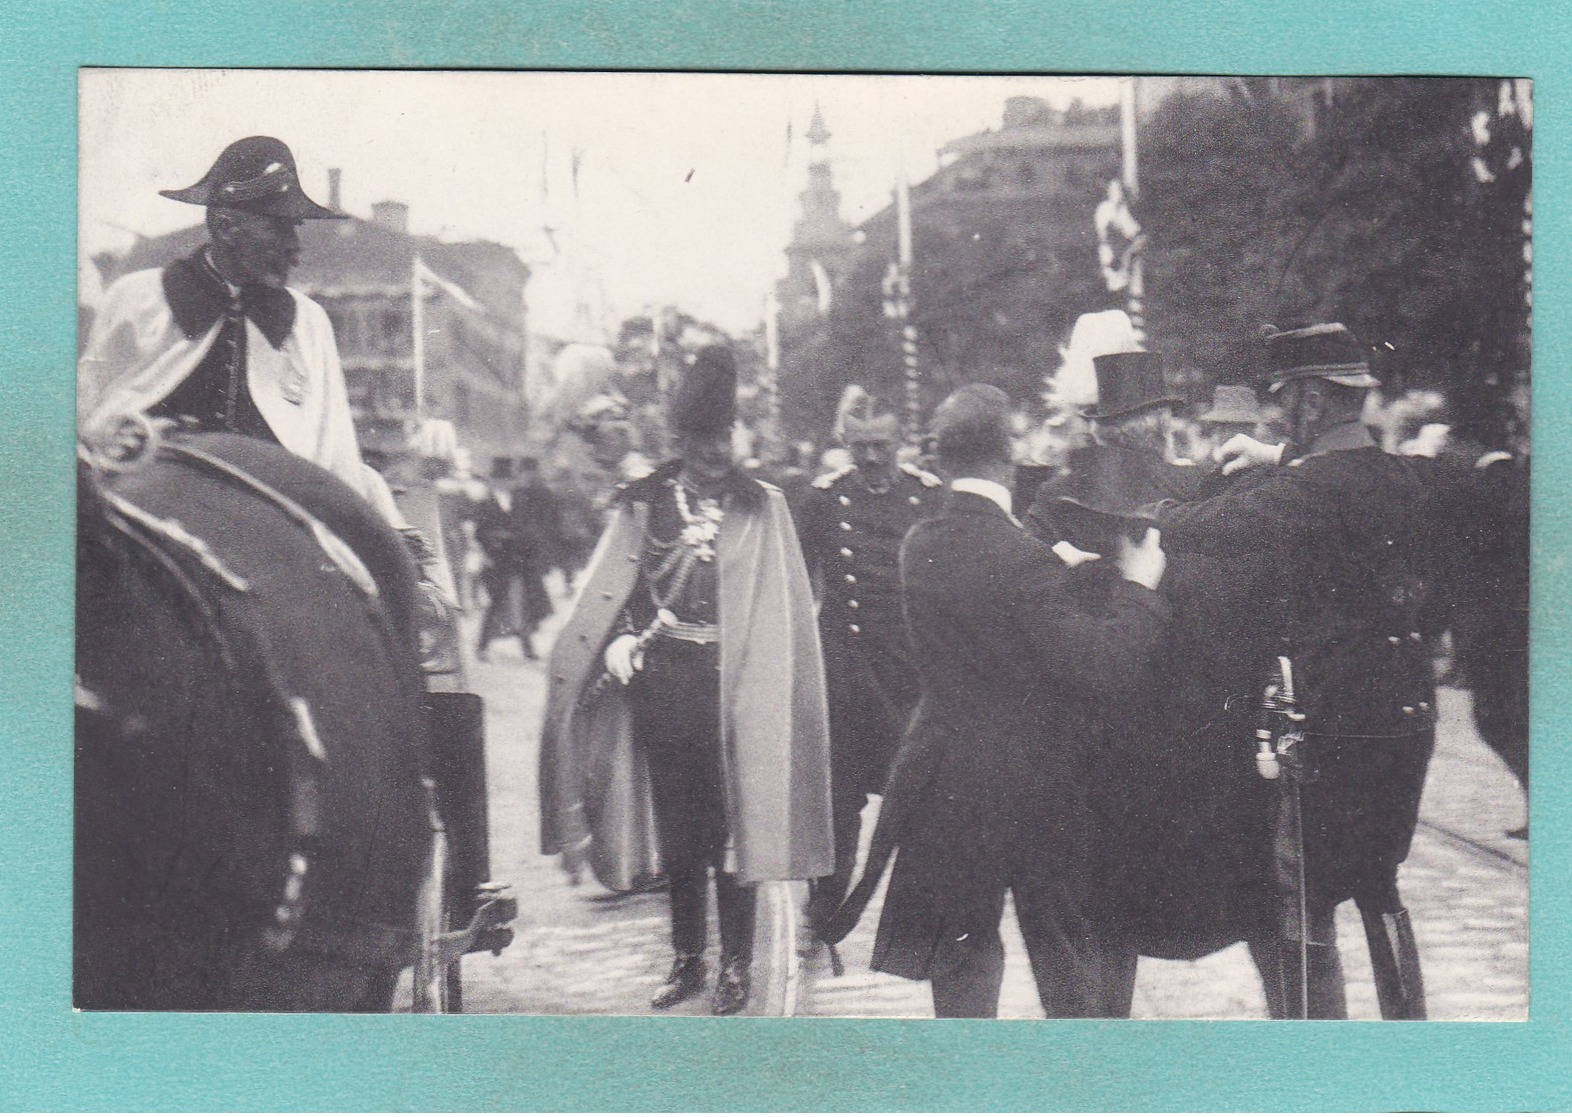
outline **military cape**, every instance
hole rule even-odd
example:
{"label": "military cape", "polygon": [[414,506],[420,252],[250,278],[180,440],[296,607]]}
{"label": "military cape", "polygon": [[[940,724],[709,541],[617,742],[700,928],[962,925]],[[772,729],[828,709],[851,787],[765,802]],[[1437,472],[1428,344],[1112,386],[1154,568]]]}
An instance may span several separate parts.
{"label": "military cape", "polygon": [[[823,664],[809,581],[784,496],[775,486],[762,485],[762,499],[751,506],[728,495],[718,544],[721,714],[728,822],[739,878],[744,882],[813,879],[833,870],[829,775],[829,744]],[[649,513],[649,485],[637,482],[623,488],[589,568],[572,614],[558,637],[550,659],[547,707],[540,748],[542,851],[551,855],[589,842],[589,865],[603,885],[620,892],[654,881],[660,871],[648,777],[634,743],[626,688],[603,679],[603,654],[638,578]]]}

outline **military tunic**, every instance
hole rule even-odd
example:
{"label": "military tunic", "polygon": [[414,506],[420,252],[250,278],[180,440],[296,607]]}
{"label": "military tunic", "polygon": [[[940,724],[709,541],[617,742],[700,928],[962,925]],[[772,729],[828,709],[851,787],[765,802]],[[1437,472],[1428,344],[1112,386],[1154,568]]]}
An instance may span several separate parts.
{"label": "military tunic", "polygon": [[825,654],[835,783],[857,797],[880,791],[919,692],[902,610],[898,559],[901,544],[912,524],[933,514],[943,496],[940,480],[916,467],[900,467],[886,492],[872,492],[855,466],[819,477],[802,501],[798,530],[809,571],[820,584],[819,626]]}
{"label": "military tunic", "polygon": [[819,625],[825,661],[831,747],[832,795],[836,852],[836,873],[820,881],[814,897],[815,918],[829,914],[845,895],[857,854],[861,812],[869,795],[883,792],[893,758],[920,693],[902,609],[898,551],[911,525],[935,512],[943,491],[938,477],[909,465],[898,468],[887,490],[875,493],[855,466],[818,477],[801,501],[798,519],[800,540],[809,570],[819,584]]}
{"label": "military tunic", "polygon": [[1321,778],[1305,787],[1306,860],[1313,905],[1328,913],[1340,901],[1354,896],[1395,911],[1397,865],[1407,856],[1434,737],[1435,683],[1422,618],[1436,576],[1430,542],[1434,517],[1429,496],[1410,463],[1361,442],[1360,432],[1337,429],[1318,441],[1312,452],[1266,474],[1259,482],[1208,500],[1169,509],[1162,519],[1164,549],[1225,559],[1259,556],[1275,568],[1274,592],[1263,596],[1258,609],[1277,638],[1277,653],[1291,656],[1310,740],[1308,750]]}

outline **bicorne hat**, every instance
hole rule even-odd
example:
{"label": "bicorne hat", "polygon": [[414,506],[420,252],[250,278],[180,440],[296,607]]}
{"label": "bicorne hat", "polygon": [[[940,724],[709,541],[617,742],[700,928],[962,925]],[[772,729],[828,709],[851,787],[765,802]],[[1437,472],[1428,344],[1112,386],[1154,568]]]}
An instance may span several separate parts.
{"label": "bicorne hat", "polygon": [[1211,410],[1197,417],[1197,422],[1210,423],[1227,423],[1250,424],[1262,421],[1263,416],[1254,390],[1248,386],[1232,385],[1215,385]]}
{"label": "bicorne hat", "polygon": [[1082,410],[1081,415],[1088,420],[1098,421],[1128,416],[1150,408],[1175,405],[1183,400],[1164,385],[1162,355],[1148,350],[1105,354],[1093,358],[1098,390],[1097,405]]}
{"label": "bicorne hat", "polygon": [[288,146],[273,137],[251,136],[234,142],[227,147],[200,181],[185,189],[160,191],[161,196],[194,205],[227,207],[267,216],[297,219],[341,219],[348,216],[322,206],[311,200],[301,187],[294,158]]}
{"label": "bicorne hat", "polygon": [[1272,392],[1291,380],[1315,377],[1348,387],[1371,388],[1379,386],[1380,381],[1372,375],[1366,354],[1346,326],[1340,323],[1325,323],[1281,332],[1270,326],[1264,328],[1267,375]]}
{"label": "bicorne hat", "polygon": [[737,371],[734,354],[725,345],[710,345],[700,349],[686,369],[668,404],[667,417],[669,428],[679,434],[702,437],[714,436],[731,430],[736,418]]}

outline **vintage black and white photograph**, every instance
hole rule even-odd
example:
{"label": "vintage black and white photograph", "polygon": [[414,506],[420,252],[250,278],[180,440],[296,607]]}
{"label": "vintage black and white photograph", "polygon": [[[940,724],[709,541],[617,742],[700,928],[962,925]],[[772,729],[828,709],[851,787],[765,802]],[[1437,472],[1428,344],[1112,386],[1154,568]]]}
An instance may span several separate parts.
{"label": "vintage black and white photograph", "polygon": [[1532,87],[1524,78],[107,69],[80,70],[73,1004],[83,1010],[732,1016],[1527,1021]]}

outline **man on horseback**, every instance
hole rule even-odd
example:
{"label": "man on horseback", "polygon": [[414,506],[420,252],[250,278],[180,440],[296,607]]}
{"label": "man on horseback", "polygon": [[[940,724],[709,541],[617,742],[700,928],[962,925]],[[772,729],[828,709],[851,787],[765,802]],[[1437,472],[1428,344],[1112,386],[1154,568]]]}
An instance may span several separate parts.
{"label": "man on horseback", "polygon": [[160,269],[149,269],[121,277],[108,290],[79,367],[79,429],[89,444],[112,440],[123,417],[140,413],[193,431],[226,431],[274,442],[337,475],[397,526],[403,523],[384,480],[361,462],[332,326],[323,307],[285,284],[299,254],[298,226],[303,221],[346,217],[311,200],[302,189],[290,148],[273,137],[253,136],[231,143],[199,182],[185,189],[160,191],[172,200],[205,207],[209,241],[191,255]]}

